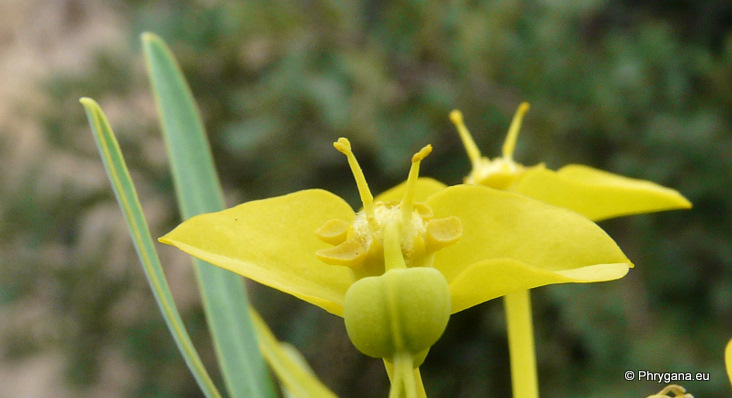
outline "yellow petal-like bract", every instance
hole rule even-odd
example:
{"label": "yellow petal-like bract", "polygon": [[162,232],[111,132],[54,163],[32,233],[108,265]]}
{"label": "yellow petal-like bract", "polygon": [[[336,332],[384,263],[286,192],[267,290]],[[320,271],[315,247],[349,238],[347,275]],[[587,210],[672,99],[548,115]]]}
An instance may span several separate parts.
{"label": "yellow petal-like bract", "polygon": [[316,256],[316,251],[330,247],[316,237],[315,231],[330,219],[341,219],[347,222],[353,221],[354,213],[350,206],[339,197],[324,190],[307,190],[273,198],[248,202],[220,212],[203,214],[189,219],[159,240],[164,243],[172,245],[198,258],[256,281],[293,295],[342,317],[344,294],[353,281],[351,273],[346,267],[332,266],[322,263]]}
{"label": "yellow petal-like bract", "polygon": [[677,209],[691,208],[691,203],[675,190],[644,180],[629,178],[581,165],[568,165],[555,172],[544,168],[535,168],[528,171],[519,179],[514,190],[530,197],[578,212],[595,221],[621,216]]}
{"label": "yellow petal-like bract", "polygon": [[622,278],[632,265],[614,241],[599,227],[588,219],[576,213],[517,194],[480,186],[458,185],[446,189],[433,196],[426,202],[434,211],[436,217],[456,216],[462,221],[463,235],[455,244],[436,253],[435,266],[445,275],[453,294],[453,312],[517,291],[554,283],[577,282],[596,282]]}

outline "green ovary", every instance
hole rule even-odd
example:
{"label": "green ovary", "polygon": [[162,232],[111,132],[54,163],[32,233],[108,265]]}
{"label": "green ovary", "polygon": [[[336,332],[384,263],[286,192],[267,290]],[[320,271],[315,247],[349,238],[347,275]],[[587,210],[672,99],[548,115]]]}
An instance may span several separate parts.
{"label": "green ovary", "polygon": [[392,362],[396,354],[409,353],[413,359],[413,367],[418,367],[424,360],[430,347],[440,338],[447,325],[451,308],[449,287],[444,277],[437,269],[419,267],[417,268],[393,269],[380,276],[364,278],[354,283],[346,293],[344,307],[344,320],[349,337],[355,346],[364,354]]}

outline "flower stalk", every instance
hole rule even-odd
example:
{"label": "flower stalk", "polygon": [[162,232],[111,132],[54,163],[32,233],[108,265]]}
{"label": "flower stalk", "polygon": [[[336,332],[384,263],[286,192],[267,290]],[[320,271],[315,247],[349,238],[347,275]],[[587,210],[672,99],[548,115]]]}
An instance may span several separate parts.
{"label": "flower stalk", "polygon": [[539,394],[533,327],[531,303],[529,290],[524,290],[508,294],[504,296],[504,303],[508,333],[512,389],[514,398],[538,398]]}

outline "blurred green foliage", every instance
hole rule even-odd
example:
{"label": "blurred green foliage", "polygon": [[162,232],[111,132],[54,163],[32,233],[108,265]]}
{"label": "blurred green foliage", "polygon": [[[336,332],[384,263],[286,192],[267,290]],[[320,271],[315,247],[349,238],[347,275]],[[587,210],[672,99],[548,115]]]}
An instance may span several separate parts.
{"label": "blurred green foliage", "polygon": [[[521,100],[532,104],[517,145],[516,160],[530,165],[544,160],[552,169],[568,163],[582,163],[677,188],[695,204],[691,211],[638,216],[602,223],[637,266],[628,277],[616,282],[590,286],[556,286],[535,290],[534,301],[540,385],[544,397],[646,396],[661,389],[656,382],[624,381],[624,370],[710,372],[711,381],[683,383],[697,397],[728,397],[730,389],[722,365],[723,346],[732,334],[732,198],[728,195],[732,178],[732,7],[727,1],[464,1],[442,2],[402,1],[253,1],[244,2],[139,0],[115,3],[129,30],[129,46],[100,49],[91,67],[82,74],[55,74],[45,86],[48,103],[36,112],[54,152],[77,159],[86,168],[100,168],[78,99],[82,95],[95,97],[110,114],[157,235],[177,224],[173,194],[137,42],[141,31],[155,31],[167,40],[181,63],[201,108],[230,204],[311,187],[326,188],[358,204],[356,190],[344,159],[330,145],[340,136],[348,136],[375,193],[405,178],[411,153],[430,142],[436,150],[423,164],[423,174],[457,184],[469,170],[467,158],[447,114],[459,107],[485,156],[497,156],[512,115]],[[2,331],[2,351],[20,357],[52,348],[63,351],[70,380],[80,394],[101,380],[100,366],[113,352],[137,370],[119,394],[126,396],[197,396],[196,388],[165,330],[114,209],[112,191],[102,182],[75,184],[73,175],[50,190],[36,186],[3,187],[1,198],[3,250],[0,273],[0,304],[26,303],[40,293],[52,307],[42,311],[45,327],[35,334],[11,329]],[[497,300],[454,316],[443,339],[436,345],[422,368],[427,390],[435,397],[510,396],[510,389],[502,305]],[[341,320],[267,288],[252,286],[253,301],[280,338],[298,345],[325,383],[342,396],[364,395],[385,396],[388,386],[381,362],[358,355],[346,338]],[[199,306],[190,303],[183,311],[205,359],[215,366]],[[170,273],[188,266],[183,258],[164,251]],[[173,290],[194,290],[191,278],[185,282]]]}

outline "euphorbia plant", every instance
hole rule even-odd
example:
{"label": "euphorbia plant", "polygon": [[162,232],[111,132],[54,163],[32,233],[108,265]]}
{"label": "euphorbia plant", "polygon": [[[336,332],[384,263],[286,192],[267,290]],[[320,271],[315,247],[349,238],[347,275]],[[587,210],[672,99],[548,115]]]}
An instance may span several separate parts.
{"label": "euphorbia plant", "polygon": [[[354,345],[365,354],[383,359],[392,381],[391,396],[426,396],[418,368],[443,332],[451,314],[492,299],[552,283],[607,281],[623,277],[632,264],[607,234],[583,215],[521,195],[474,184],[448,186],[431,179],[419,177],[419,166],[432,149],[428,146],[414,154],[406,182],[373,198],[348,140],[341,138],[333,146],[347,157],[364,207],[356,212],[342,199],[324,190],[312,189],[273,198],[248,202],[230,209],[218,211],[223,203],[200,120],[182,74],[161,40],[147,33],[142,39],[173,167],[177,189],[185,221],[161,240],[216,265],[288,293],[344,318],[345,327]],[[288,392],[296,396],[335,396],[317,380],[292,348],[277,341],[259,316],[246,303],[238,276],[199,261],[196,266],[207,297],[214,338],[230,397],[271,396],[275,393],[259,363],[258,355],[244,344],[249,330],[256,330],[261,352]],[[197,356],[176,311],[130,179],[107,119],[93,99],[82,99],[116,193],[162,311],[183,354],[207,397],[221,396]],[[534,171],[516,173],[510,157],[498,167],[502,190],[529,179]],[[648,185],[622,181],[625,189],[648,189]],[[600,181],[619,182],[600,173]]]}

